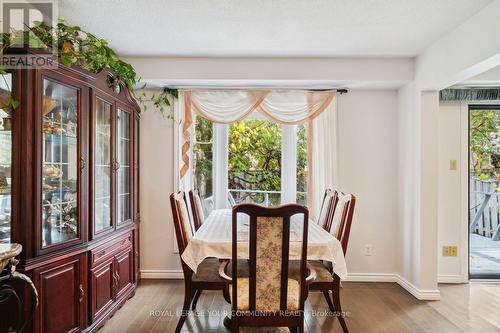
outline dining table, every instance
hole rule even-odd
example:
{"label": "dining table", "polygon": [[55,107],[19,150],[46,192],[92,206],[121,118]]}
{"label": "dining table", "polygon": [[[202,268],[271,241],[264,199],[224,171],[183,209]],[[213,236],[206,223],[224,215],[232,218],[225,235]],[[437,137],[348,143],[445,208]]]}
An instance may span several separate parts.
{"label": "dining table", "polygon": [[[232,259],[232,209],[218,209],[211,212],[189,242],[181,256],[186,265],[196,272],[199,265],[205,258]],[[334,273],[342,279],[347,278],[347,269],[343,249],[338,239],[324,229],[314,221],[310,219],[308,225],[307,260],[321,260],[331,262]],[[301,255],[303,234],[304,218],[302,214],[298,214],[291,217],[290,222],[290,241],[289,260],[299,260]],[[237,249],[238,259],[249,259],[249,243],[248,239],[249,229],[249,216],[240,212],[237,217]]]}

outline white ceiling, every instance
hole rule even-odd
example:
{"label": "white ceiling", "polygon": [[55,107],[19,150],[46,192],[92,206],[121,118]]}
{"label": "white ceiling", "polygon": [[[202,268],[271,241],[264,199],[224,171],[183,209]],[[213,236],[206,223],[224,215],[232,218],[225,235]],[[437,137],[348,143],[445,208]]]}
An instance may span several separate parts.
{"label": "white ceiling", "polygon": [[500,87],[500,66],[491,69],[483,73],[473,77],[465,81],[453,86],[453,88],[461,88],[480,87],[489,88],[487,87],[496,88]]}
{"label": "white ceiling", "polygon": [[59,13],[71,24],[76,24],[87,30],[107,39],[121,55],[164,56],[223,56],[345,57],[349,56],[362,57],[414,57],[430,44],[487,5],[493,0],[245,0],[151,0],[147,1],[133,0],[60,0]]}

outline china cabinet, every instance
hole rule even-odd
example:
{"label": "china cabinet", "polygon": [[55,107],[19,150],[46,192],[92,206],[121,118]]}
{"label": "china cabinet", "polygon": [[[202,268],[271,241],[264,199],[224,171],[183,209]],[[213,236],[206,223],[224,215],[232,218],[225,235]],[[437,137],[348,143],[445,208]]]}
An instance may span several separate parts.
{"label": "china cabinet", "polygon": [[[138,144],[140,109],[125,85],[111,71],[105,70],[97,74],[78,68],[68,68],[60,64],[57,68],[12,70],[0,79],[0,243],[16,242],[24,247],[17,270],[31,277],[38,291],[39,300],[31,330],[35,332],[63,332],[96,331],[134,292],[138,281],[139,259],[139,217]],[[21,104],[15,109],[9,108],[8,103],[11,96]]]}

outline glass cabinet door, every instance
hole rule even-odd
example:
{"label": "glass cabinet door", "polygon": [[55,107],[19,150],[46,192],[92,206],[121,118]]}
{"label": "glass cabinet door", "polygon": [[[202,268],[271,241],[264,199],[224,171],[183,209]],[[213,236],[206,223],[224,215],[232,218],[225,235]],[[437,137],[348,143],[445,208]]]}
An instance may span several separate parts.
{"label": "glass cabinet door", "polygon": [[0,80],[0,243],[5,242],[10,242],[11,234],[11,190],[12,182],[11,178],[12,156],[12,120],[11,116],[12,110],[9,106],[9,102],[11,98],[12,86],[12,74],[3,74]]}
{"label": "glass cabinet door", "polygon": [[111,212],[111,175],[111,133],[112,105],[99,98],[96,98],[94,121],[94,233],[99,233],[100,231],[108,229],[112,227]]}
{"label": "glass cabinet door", "polygon": [[43,147],[42,154],[42,247],[46,247],[71,240],[79,237],[78,208],[78,169],[79,165],[78,144],[78,90],[63,85],[50,80],[43,79],[43,94],[42,109],[43,115],[42,134]]}
{"label": "glass cabinet door", "polygon": [[131,190],[131,122],[131,114],[119,108],[117,110],[117,176],[117,224],[121,224],[129,221],[132,219]]}

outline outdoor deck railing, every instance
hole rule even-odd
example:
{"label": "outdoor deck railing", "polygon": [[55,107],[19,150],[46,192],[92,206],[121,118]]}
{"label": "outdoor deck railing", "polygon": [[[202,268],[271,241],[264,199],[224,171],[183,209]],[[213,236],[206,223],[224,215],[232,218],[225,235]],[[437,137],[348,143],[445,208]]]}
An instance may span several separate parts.
{"label": "outdoor deck railing", "polygon": [[[230,204],[238,204],[244,202],[254,202],[263,205],[267,207],[271,204],[274,205],[279,205],[280,201],[281,193],[280,191],[268,191],[256,190],[234,189],[229,189],[229,200],[235,201]],[[256,197],[253,194],[262,195],[263,199],[261,202],[257,202],[252,199]],[[305,201],[306,192],[302,192],[298,191],[297,194],[303,196]],[[244,196],[243,200],[238,199],[243,195],[247,194],[247,196]],[[270,196],[275,196],[275,198],[270,198]],[[233,193],[238,195],[235,197]]]}
{"label": "outdoor deck railing", "polygon": [[500,192],[497,192],[497,182],[490,180],[482,180],[475,178],[470,178],[470,201],[469,226],[470,232],[489,238],[496,241],[500,240]]}

